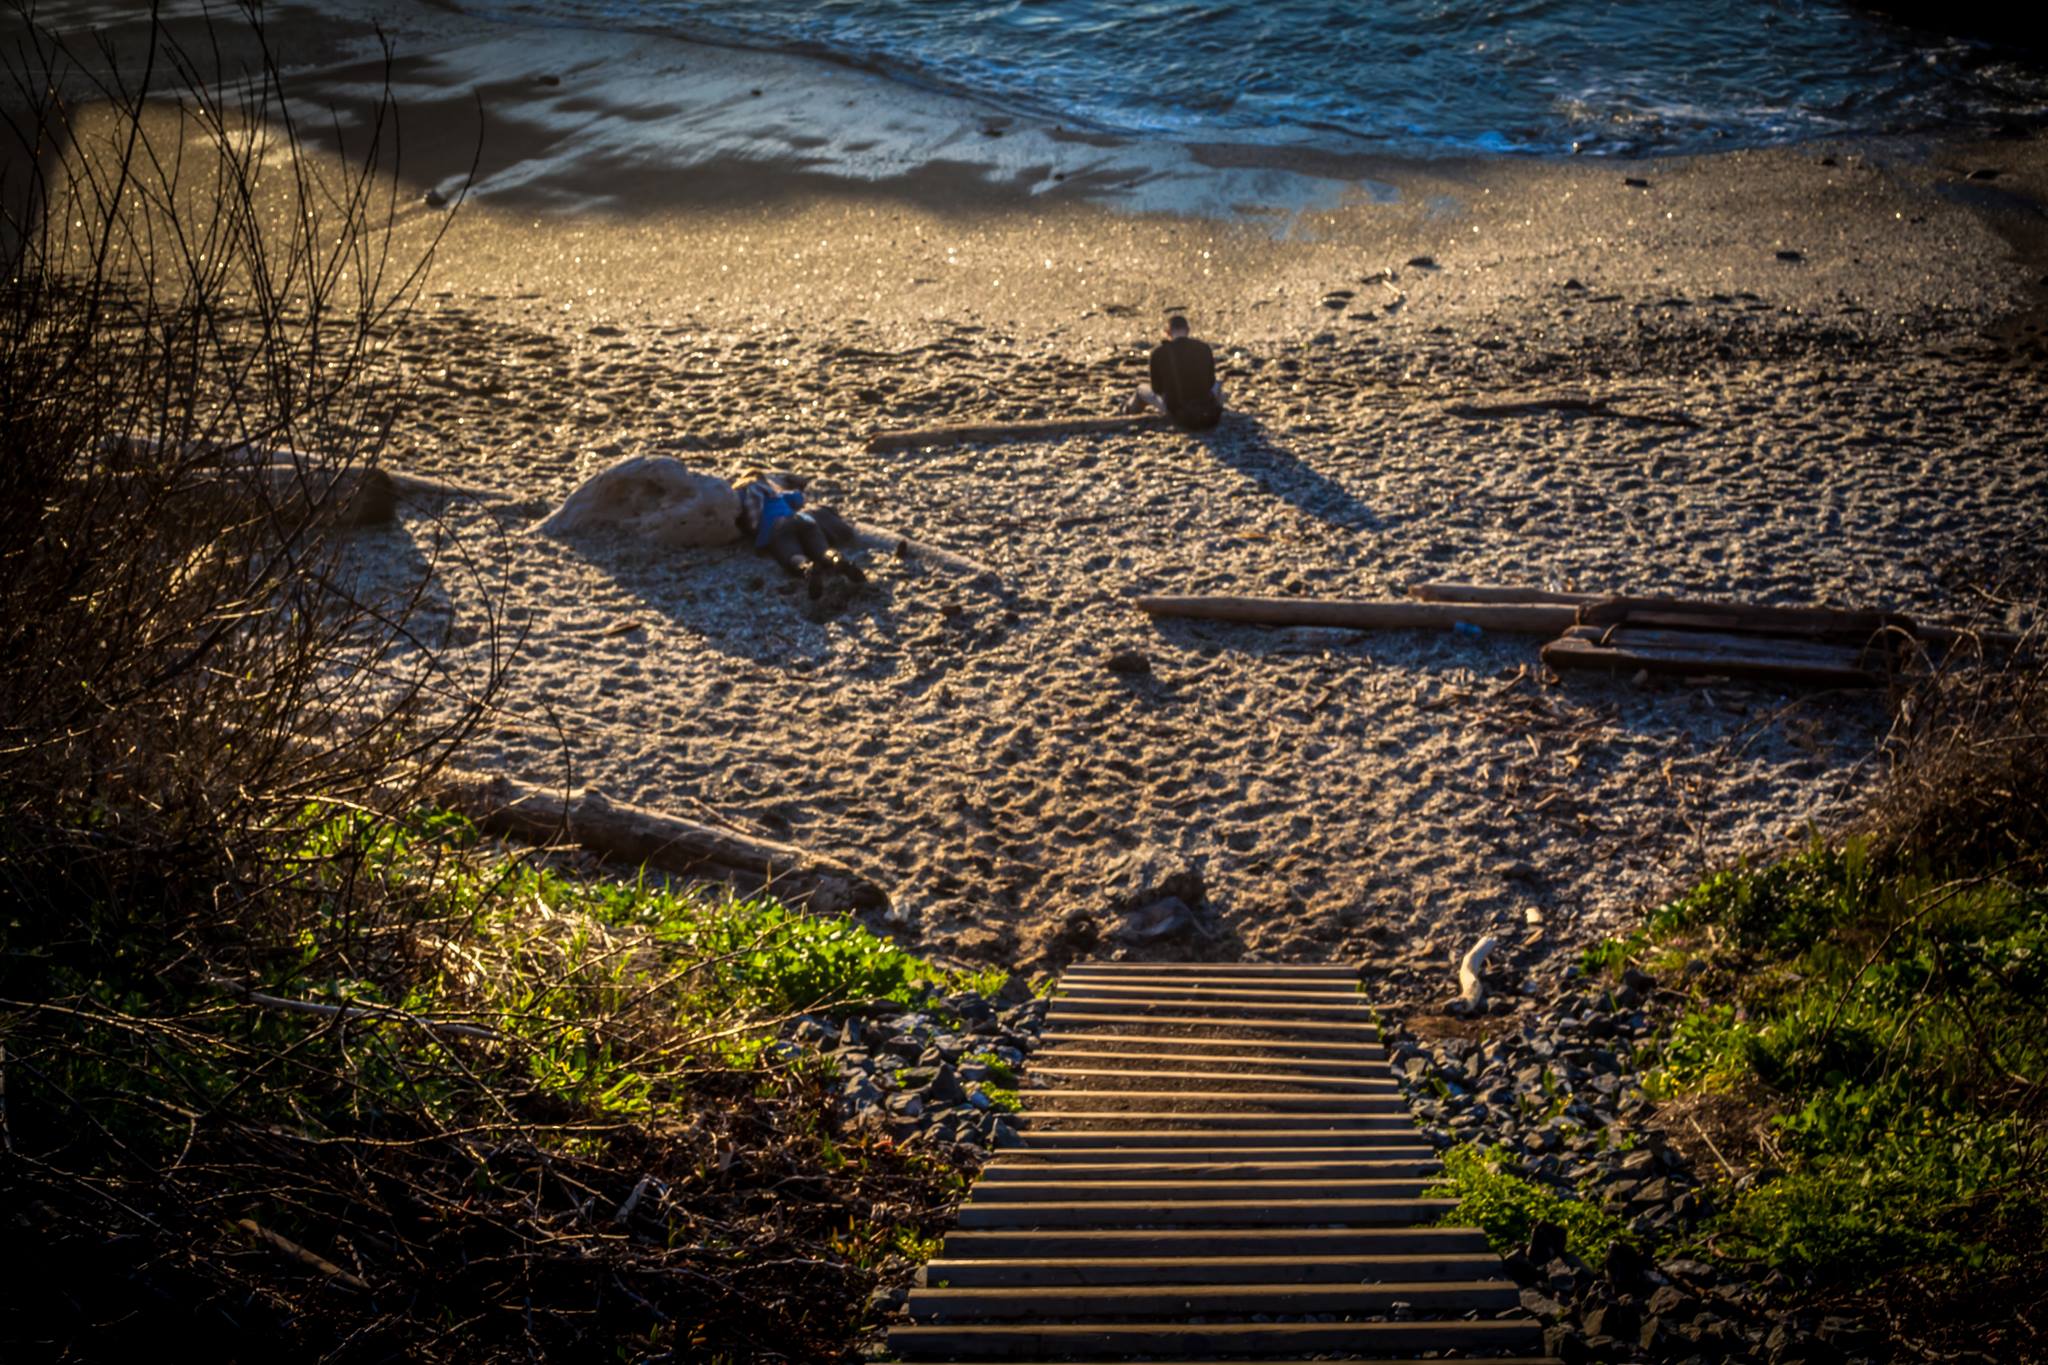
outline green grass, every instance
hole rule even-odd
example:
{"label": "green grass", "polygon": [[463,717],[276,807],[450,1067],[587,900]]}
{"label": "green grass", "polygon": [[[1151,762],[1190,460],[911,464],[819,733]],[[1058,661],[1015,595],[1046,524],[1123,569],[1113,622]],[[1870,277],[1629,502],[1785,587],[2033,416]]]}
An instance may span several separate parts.
{"label": "green grass", "polygon": [[1625,1239],[1626,1228],[1620,1220],[1591,1202],[1558,1193],[1517,1173],[1513,1157],[1466,1143],[1443,1153],[1440,1197],[1455,1197],[1460,1203],[1443,1221],[1448,1225],[1480,1228],[1496,1251],[1504,1255],[1522,1249],[1537,1223],[1552,1223],[1564,1230],[1567,1249],[1590,1264],[1601,1264],[1616,1241]]}
{"label": "green grass", "polygon": [[[928,1255],[965,1178],[947,1159],[870,1132],[836,1132],[831,1059],[778,1038],[789,1015],[873,1004],[938,1011],[949,993],[1001,988],[1001,973],[952,973],[847,920],[803,914],[771,901],[567,876],[481,838],[467,820],[435,811],[397,822],[316,807],[271,865],[270,934],[240,943],[229,986],[191,972],[167,973],[110,938],[107,951],[49,962],[48,1004],[7,1016],[12,1132],[23,1147],[91,1161],[73,1129],[100,1143],[125,1205],[142,1206],[200,1255],[243,1256],[218,1210],[249,1216],[302,1244],[334,1249],[373,1234],[388,1240],[360,1253],[366,1279],[406,1286],[421,1315],[457,1314],[491,1266],[525,1266],[559,1286],[546,1330],[578,1331],[597,1313],[715,1357],[731,1341],[774,1340],[794,1359],[858,1333],[876,1277]],[[584,1297],[595,1256],[662,1290],[665,1320],[625,1296]],[[188,1175],[174,1190],[153,1173],[188,1161],[215,1184],[191,1205],[151,1203],[197,1188]],[[662,1199],[644,1201],[630,1241],[610,1217],[645,1178],[661,1181]],[[393,1227],[411,1241],[402,1264],[382,1262]],[[0,947],[20,961],[34,948],[14,925]],[[316,1008],[353,1007],[344,1027]]]}
{"label": "green grass", "polygon": [[1693,1003],[1661,1033],[1647,1089],[1663,1099],[1716,1091],[1742,1096],[1764,1111],[1768,1127],[1753,1160],[1773,1173],[1730,1200],[1707,1239],[1721,1254],[1769,1265],[1808,1280],[1852,1287],[1900,1272],[1948,1274],[1974,1268],[2006,1272],[2037,1256],[2048,1222],[2048,1129],[2041,1097],[2048,1084],[2048,889],[2011,880],[1996,869],[1971,871],[1875,858],[1861,841],[1813,845],[1781,862],[1724,871],[1661,909],[1637,941],[1590,955],[1606,964],[1652,951],[1699,961]]}

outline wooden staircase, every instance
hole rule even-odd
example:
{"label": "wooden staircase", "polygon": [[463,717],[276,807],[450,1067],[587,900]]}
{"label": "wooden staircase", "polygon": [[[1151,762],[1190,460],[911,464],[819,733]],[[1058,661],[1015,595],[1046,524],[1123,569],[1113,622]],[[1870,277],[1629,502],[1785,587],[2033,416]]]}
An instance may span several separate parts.
{"label": "wooden staircase", "polygon": [[1491,1359],[1498,1365],[1540,1365],[1542,1334],[1477,1231],[1434,1226],[1453,1203],[1425,1192],[1438,1163],[1414,1127],[1349,968],[1244,964],[1095,964],[1074,967],[1062,978],[1015,1122],[1025,1140],[985,1169],[953,1231],[908,1298],[909,1322],[890,1331],[889,1351],[903,1361]]}

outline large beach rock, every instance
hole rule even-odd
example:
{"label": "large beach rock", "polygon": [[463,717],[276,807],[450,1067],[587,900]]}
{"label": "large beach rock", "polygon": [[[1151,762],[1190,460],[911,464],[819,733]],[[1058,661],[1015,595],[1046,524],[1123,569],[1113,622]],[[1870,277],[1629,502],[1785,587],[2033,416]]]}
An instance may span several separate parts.
{"label": "large beach rock", "polygon": [[636,456],[619,462],[586,480],[539,528],[543,534],[570,538],[605,533],[665,549],[729,545],[741,538],[735,522],[739,507],[736,491],[724,479],[694,471],[677,459],[666,456]]}

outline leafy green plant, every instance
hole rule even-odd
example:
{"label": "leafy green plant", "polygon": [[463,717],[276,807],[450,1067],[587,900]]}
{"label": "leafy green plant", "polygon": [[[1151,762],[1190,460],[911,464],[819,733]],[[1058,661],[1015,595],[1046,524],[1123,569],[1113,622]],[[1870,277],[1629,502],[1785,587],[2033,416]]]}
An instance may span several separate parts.
{"label": "leafy green plant", "polygon": [[1626,1228],[1616,1217],[1590,1202],[1562,1195],[1515,1172],[1512,1158],[1470,1143],[1449,1148],[1442,1156],[1441,1193],[1460,1201],[1444,1220],[1446,1224],[1480,1228],[1496,1251],[1506,1254],[1523,1246],[1536,1223],[1550,1222],[1565,1230],[1567,1249],[1590,1263],[1602,1262],[1615,1242],[1625,1237]]}

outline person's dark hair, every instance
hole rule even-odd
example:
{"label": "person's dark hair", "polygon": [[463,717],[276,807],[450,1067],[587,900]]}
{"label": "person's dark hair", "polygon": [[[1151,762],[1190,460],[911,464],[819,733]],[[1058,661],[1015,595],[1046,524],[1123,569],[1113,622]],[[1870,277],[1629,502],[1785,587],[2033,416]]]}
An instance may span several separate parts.
{"label": "person's dark hair", "polygon": [[1186,334],[1191,330],[1187,318],[1180,314],[1174,314],[1167,319],[1167,329],[1169,333],[1178,334]]}

